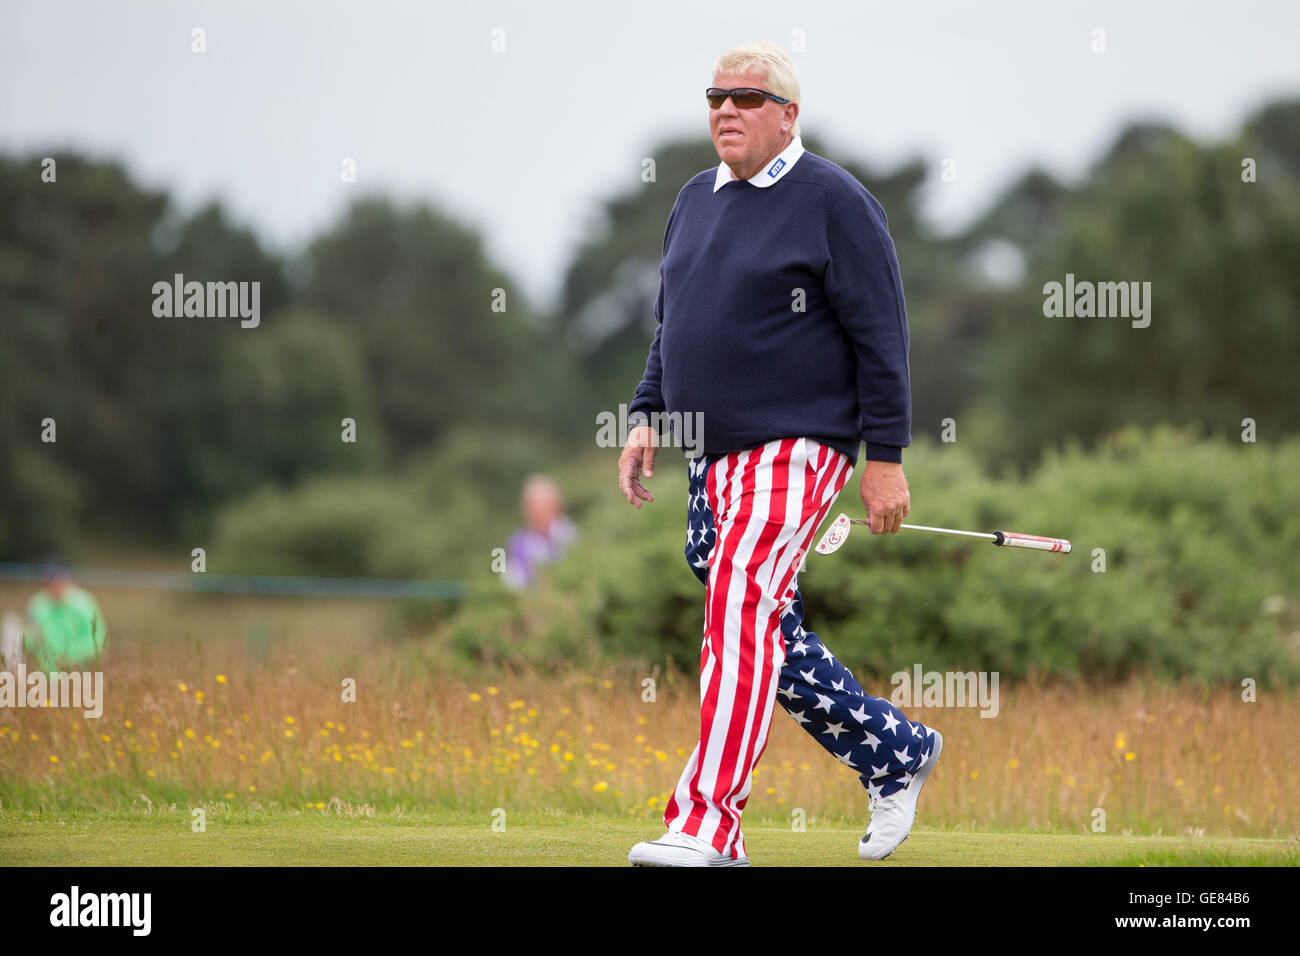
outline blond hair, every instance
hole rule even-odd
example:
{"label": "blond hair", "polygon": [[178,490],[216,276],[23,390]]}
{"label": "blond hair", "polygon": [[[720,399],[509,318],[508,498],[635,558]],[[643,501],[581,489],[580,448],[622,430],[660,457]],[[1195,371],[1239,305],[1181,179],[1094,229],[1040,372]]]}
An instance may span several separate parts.
{"label": "blond hair", "polygon": [[[735,47],[723,53],[714,64],[713,71],[714,76],[721,72],[754,73],[764,76],[765,87],[768,91],[799,105],[801,97],[799,80],[795,65],[789,54],[782,47],[766,42],[755,42]],[[791,131],[792,136],[800,135],[797,117]]]}

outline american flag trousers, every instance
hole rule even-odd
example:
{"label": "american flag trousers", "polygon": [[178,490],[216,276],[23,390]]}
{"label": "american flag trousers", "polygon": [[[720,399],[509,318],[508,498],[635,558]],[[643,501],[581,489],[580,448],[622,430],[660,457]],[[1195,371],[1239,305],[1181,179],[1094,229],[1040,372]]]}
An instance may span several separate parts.
{"label": "american flag trousers", "polygon": [[856,772],[871,796],[888,796],[903,787],[929,756],[934,736],[924,724],[912,722],[888,700],[867,695],[853,675],[803,623],[803,605],[796,579],[815,535],[853,469],[844,453],[809,438],[778,439],[744,452],[689,458],[688,527],[685,554],[690,568],[707,589],[700,671],[700,737],[664,810],[666,828],[704,839],[719,852],[736,859],[747,855],[739,821],[751,789],[753,772],[764,752],[776,700],[831,755]]}

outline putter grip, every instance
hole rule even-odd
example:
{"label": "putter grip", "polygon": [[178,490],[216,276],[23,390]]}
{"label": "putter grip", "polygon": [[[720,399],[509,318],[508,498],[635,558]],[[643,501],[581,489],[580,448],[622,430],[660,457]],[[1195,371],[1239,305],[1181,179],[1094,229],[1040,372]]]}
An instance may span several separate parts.
{"label": "putter grip", "polygon": [[1066,539],[1054,538],[1008,532],[996,531],[994,544],[998,546],[1007,546],[1062,553],[1071,553],[1071,542]]}

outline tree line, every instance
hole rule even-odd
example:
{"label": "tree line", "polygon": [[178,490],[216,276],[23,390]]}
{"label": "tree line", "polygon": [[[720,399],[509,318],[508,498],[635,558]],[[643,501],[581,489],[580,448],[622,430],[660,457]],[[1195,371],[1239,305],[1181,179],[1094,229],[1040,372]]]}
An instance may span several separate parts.
{"label": "tree line", "polygon": [[[532,307],[508,273],[490,261],[476,231],[430,207],[367,194],[301,249],[279,256],[216,203],[183,215],[166,193],[142,185],[119,163],[59,152],[56,182],[44,181],[43,154],[0,155],[0,557],[28,561],[97,535],[144,543],[172,542],[210,533],[225,509],[270,493],[287,495],[321,477],[380,483],[396,474],[442,474],[435,495],[462,502],[484,491],[475,472],[428,463],[438,451],[525,433],[529,452],[506,455],[518,468],[539,468],[592,445],[597,414],[628,400],[642,370],[650,337],[664,224],[682,182],[717,161],[708,139],[669,142],[656,149],[655,182],[629,175],[629,187],[602,203],[600,223],[575,251],[554,313]],[[1027,169],[959,235],[940,235],[919,215],[922,190],[939,166],[919,158],[883,174],[808,137],[804,144],[855,174],[884,205],[899,255],[912,330],[913,433],[956,439],[985,463],[1025,470],[1050,449],[1076,441],[1090,447],[1121,427],[1172,423],[1230,436],[1250,424],[1262,442],[1300,431],[1293,366],[1300,351],[1300,101],[1278,101],[1258,110],[1230,138],[1201,143],[1166,125],[1132,124],[1077,182],[1063,183],[1040,169]],[[259,321],[254,329],[233,318],[154,315],[155,285],[177,276],[200,282],[257,282]],[[1049,312],[1044,288],[1071,281],[1150,284],[1148,324]],[[496,495],[516,477],[512,470],[487,482]],[[488,447],[467,457],[491,459]]]}

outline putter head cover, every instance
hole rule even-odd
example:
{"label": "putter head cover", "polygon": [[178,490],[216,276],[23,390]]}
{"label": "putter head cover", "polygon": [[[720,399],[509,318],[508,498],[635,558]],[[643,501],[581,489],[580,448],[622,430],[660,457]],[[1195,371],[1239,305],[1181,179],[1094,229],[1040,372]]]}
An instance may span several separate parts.
{"label": "putter head cover", "polygon": [[832,554],[840,548],[848,537],[851,527],[851,523],[847,514],[841,513],[835,519],[815,547],[817,553],[825,555]]}

